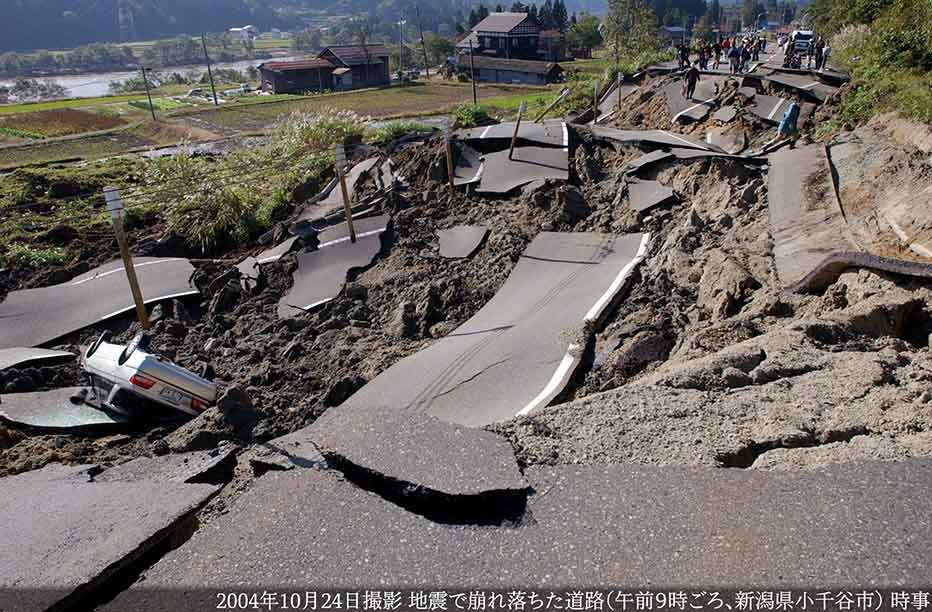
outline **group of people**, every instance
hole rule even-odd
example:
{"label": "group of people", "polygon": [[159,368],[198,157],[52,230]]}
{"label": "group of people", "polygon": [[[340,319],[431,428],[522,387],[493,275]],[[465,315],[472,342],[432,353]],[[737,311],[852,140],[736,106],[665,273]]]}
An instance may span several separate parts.
{"label": "group of people", "polygon": [[[726,38],[722,41],[703,45],[698,49],[698,59],[696,63],[700,71],[719,70],[723,62],[728,62],[732,75],[747,71],[751,62],[759,61],[761,52],[766,51],[766,39],[756,36],[748,36],[743,38]],[[680,70],[684,70],[691,66],[690,58],[690,48],[683,42],[677,49]]]}
{"label": "group of people", "polygon": [[821,71],[825,69],[832,50],[828,41],[821,37],[811,39],[804,45],[798,45],[795,39],[791,36],[780,43],[784,50],[784,65],[793,68],[802,68],[805,61],[805,68]]}

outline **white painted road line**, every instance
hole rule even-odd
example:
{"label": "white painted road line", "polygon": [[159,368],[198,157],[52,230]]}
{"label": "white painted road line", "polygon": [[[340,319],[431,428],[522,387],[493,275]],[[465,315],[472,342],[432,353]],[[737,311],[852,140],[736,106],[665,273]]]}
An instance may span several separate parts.
{"label": "white painted road line", "polygon": [[[91,277],[71,282],[70,285],[75,286],[79,285],[120,272],[125,272],[124,267],[118,267],[116,269],[97,274]],[[158,264],[169,263],[179,261],[184,261],[184,258],[168,258],[150,262],[134,263],[134,269]]]}
{"label": "white painted road line", "polygon": [[[345,237],[326,242],[318,245],[318,249],[349,241],[351,236],[347,236]],[[357,235],[357,239],[379,234],[383,232],[388,228],[382,228],[358,234]]]}
{"label": "white painted road line", "polygon": [[563,139],[563,146],[564,148],[568,147],[568,130],[566,122],[562,123]]}
{"label": "white painted road line", "polygon": [[480,136],[480,139],[484,139],[487,135],[490,130],[492,129],[493,125],[488,125],[483,131]]}
{"label": "white painted road line", "polygon": [[[661,130],[665,134],[685,144],[689,148],[695,148],[697,143],[691,142],[682,138],[677,135],[673,133]],[[708,150],[706,147],[702,147],[703,149]]]}
{"label": "white painted road line", "polygon": [[[515,416],[524,416],[536,409],[546,406],[553,398],[554,393],[561,388],[564,382],[571,375],[578,362],[578,355],[582,352],[582,347],[576,343],[571,343],[550,380],[537,396],[518,412]],[[596,302],[583,318],[585,322],[596,321],[601,317],[609,303],[615,298],[634,269],[646,256],[648,245],[651,237],[649,233],[644,233],[637,254],[628,264],[623,267],[610,286]]]}
{"label": "white painted road line", "polygon": [[672,122],[675,124],[679,118],[683,115],[692,111],[702,106],[711,104],[717,98],[717,94],[715,97],[709,99],[702,102],[696,104],[682,111],[673,117]]}
{"label": "white painted road line", "polygon": [[774,107],[768,116],[769,121],[773,119],[782,105],[787,101],[781,98]]}

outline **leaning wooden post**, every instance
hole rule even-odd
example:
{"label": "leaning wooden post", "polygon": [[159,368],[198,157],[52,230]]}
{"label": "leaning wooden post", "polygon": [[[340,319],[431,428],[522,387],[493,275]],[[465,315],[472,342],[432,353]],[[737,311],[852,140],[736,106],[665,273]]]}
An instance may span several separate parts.
{"label": "leaning wooden post", "polygon": [[513,154],[522,119],[523,114],[525,109],[525,102],[522,100],[519,106],[517,117],[513,134],[511,141],[511,144],[508,157],[511,161],[513,158]]}
{"label": "leaning wooden post", "polygon": [[346,163],[346,159],[344,147],[340,144],[334,145],[335,166],[340,184],[344,206],[345,215],[350,235],[350,239],[352,243],[356,243],[357,239],[353,222],[350,201],[344,171]]}
{"label": "leaning wooden post", "polygon": [[143,329],[149,329],[150,325],[143,298],[136,274],[132,258],[127,243],[123,225],[124,208],[117,187],[108,186],[104,188],[104,195],[107,205],[107,209],[111,216],[114,229],[136,310],[138,319]]}
{"label": "leaning wooden post", "polygon": [[600,81],[595,81],[593,88],[593,112],[595,117],[598,118],[599,106],[599,99],[600,85]]}
{"label": "leaning wooden post", "polygon": [[617,107],[617,112],[620,117],[622,107],[621,103],[622,101],[621,90],[622,78],[620,70],[616,75],[616,85]]}
{"label": "leaning wooden post", "polygon": [[454,171],[453,152],[450,129],[448,126],[444,131],[445,150],[446,156],[448,175],[448,181],[451,192],[455,192],[455,181],[454,183],[455,176]]}
{"label": "leaning wooden post", "polygon": [[563,90],[553,102],[552,102],[535,118],[534,123],[538,123],[558,104],[562,101],[568,96],[570,92],[570,88],[564,88]]}

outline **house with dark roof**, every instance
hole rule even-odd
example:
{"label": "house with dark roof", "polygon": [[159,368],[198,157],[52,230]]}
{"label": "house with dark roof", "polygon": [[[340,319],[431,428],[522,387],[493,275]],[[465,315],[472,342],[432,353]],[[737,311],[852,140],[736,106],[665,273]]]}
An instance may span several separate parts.
{"label": "house with dark roof", "polygon": [[320,58],[306,58],[292,61],[273,61],[264,63],[258,66],[261,78],[261,89],[275,93],[293,93],[320,92],[334,89],[333,72],[336,67],[330,61]]}
{"label": "house with dark roof", "polygon": [[461,70],[474,71],[476,81],[482,82],[508,83],[534,85],[544,85],[561,81],[563,77],[563,69],[558,63],[545,61],[512,59],[482,56],[475,56],[461,55],[459,64]]}
{"label": "house with dark roof", "polygon": [[334,89],[341,90],[362,87],[373,87],[386,86],[390,84],[389,52],[382,43],[363,45],[344,45],[327,47],[319,54],[319,58],[327,60],[335,66],[333,73],[334,79]]}
{"label": "house with dark roof", "polygon": [[377,87],[390,85],[389,67],[389,53],[383,44],[371,44],[369,45],[351,45],[327,47],[318,56],[286,61],[272,61],[264,63],[259,66],[263,90],[275,93],[302,93],[349,89],[365,87]]}
{"label": "house with dark roof", "polygon": [[562,58],[565,47],[562,43],[562,35],[558,32],[550,31],[542,33],[537,23],[528,13],[506,12],[496,12],[491,14],[474,26],[471,32],[457,44],[458,57],[457,68],[461,73],[470,74],[475,63],[476,81],[533,84],[545,84],[562,78],[562,69],[555,61]]}

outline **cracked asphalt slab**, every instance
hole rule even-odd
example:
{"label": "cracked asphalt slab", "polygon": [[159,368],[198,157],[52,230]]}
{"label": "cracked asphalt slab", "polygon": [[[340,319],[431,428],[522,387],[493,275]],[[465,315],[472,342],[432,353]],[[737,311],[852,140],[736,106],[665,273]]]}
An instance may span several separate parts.
{"label": "cracked asphalt slab", "polygon": [[0,479],[0,538],[5,543],[0,549],[0,609],[21,612],[40,612],[58,606],[64,609],[80,605],[83,596],[108,580],[124,565],[167,538],[217,490],[215,486],[157,482],[81,482],[77,467],[49,471],[45,470]]}
{"label": "cracked asphalt slab", "polygon": [[12,367],[23,366],[43,362],[51,365],[57,362],[72,360],[76,358],[75,354],[64,351],[30,348],[17,347],[13,348],[0,349],[0,371]]}
{"label": "cracked asphalt slab", "polygon": [[696,141],[687,136],[661,130],[624,130],[594,125],[588,127],[592,134],[596,137],[615,141],[624,144],[643,144],[666,148],[673,147],[680,147],[691,148],[708,151],[713,150],[709,145]]}
{"label": "cracked asphalt slab", "polygon": [[483,168],[476,192],[486,194],[506,194],[523,185],[539,180],[549,179],[564,182],[569,181],[569,163],[567,148],[521,147],[516,147],[510,160],[508,150],[488,154],[483,157]]}
{"label": "cracked asphalt slab", "polygon": [[[561,120],[546,120],[536,123],[525,118],[521,123],[518,131],[517,140],[537,146],[542,145],[559,148],[568,146],[568,131],[567,124]],[[483,143],[493,141],[510,142],[514,134],[515,122],[504,122],[502,123],[456,131],[456,136],[463,141],[477,143]]]}
{"label": "cracked asphalt slab", "polygon": [[229,513],[203,528],[184,546],[168,554],[144,574],[144,579],[101,610],[173,610],[182,600],[188,610],[215,605],[213,590],[236,585],[281,589],[353,589],[390,585],[394,588],[453,588],[476,584],[488,589],[520,587],[542,589],[651,585],[652,589],[693,587],[726,588],[798,588],[806,584],[834,588],[883,588],[892,585],[923,585],[932,580],[932,554],[926,544],[932,534],[932,499],[915,493],[932,485],[932,466],[927,459],[897,463],[866,463],[791,474],[733,470],[640,466],[565,466],[530,468],[525,473],[535,492],[528,498],[525,523],[499,528],[442,525],[404,509],[343,479],[337,472],[308,470],[268,474],[236,502]]}
{"label": "cracked asphalt slab", "polygon": [[511,445],[504,438],[489,432],[448,423],[421,412],[351,404],[332,409],[303,432],[330,461],[346,473],[352,473],[358,481],[371,482],[382,490],[390,490],[418,506],[433,502],[429,498],[444,498],[445,513],[459,515],[462,504],[473,504],[469,512],[507,513],[508,508],[495,506],[523,505],[528,485],[518,468]]}
{"label": "cracked asphalt slab", "polygon": [[[531,242],[501,290],[478,313],[445,337],[394,365],[354,394],[346,404],[423,410],[450,422],[476,426],[504,420],[546,404],[558,395],[577,365],[581,350],[572,348],[586,323],[601,313],[623,288],[623,284],[643,254],[647,236],[640,234],[619,236],[591,233],[543,233]],[[514,380],[525,381],[519,387]]]}
{"label": "cracked asphalt slab", "polygon": [[40,430],[57,431],[76,431],[82,429],[97,429],[118,427],[127,423],[129,419],[123,415],[98,409],[77,399],[83,395],[90,393],[89,389],[81,387],[71,387],[46,391],[0,395],[0,420]]}
{"label": "cracked asphalt slab", "polygon": [[323,248],[297,256],[298,266],[293,274],[294,282],[290,291],[278,303],[278,313],[280,318],[292,318],[331,300],[339,294],[347,280],[347,275],[351,270],[364,268],[370,265],[381,250],[381,233],[386,229],[383,225],[381,228],[357,234],[357,243],[351,242],[348,236],[343,236],[339,230],[333,230],[329,243],[320,243]]}
{"label": "cracked asphalt slab", "polygon": [[438,232],[439,252],[442,257],[456,259],[468,258],[478,249],[488,234],[488,228],[484,226],[457,226]]}
{"label": "cracked asphalt slab", "polygon": [[[75,331],[132,310],[134,306],[122,262],[116,261],[91,271],[68,282],[48,287],[11,292],[0,305],[0,348],[33,347],[47,343]],[[147,304],[172,298],[198,294],[198,290],[190,280],[195,268],[185,259],[139,257],[134,259],[134,265],[144,300]]]}

